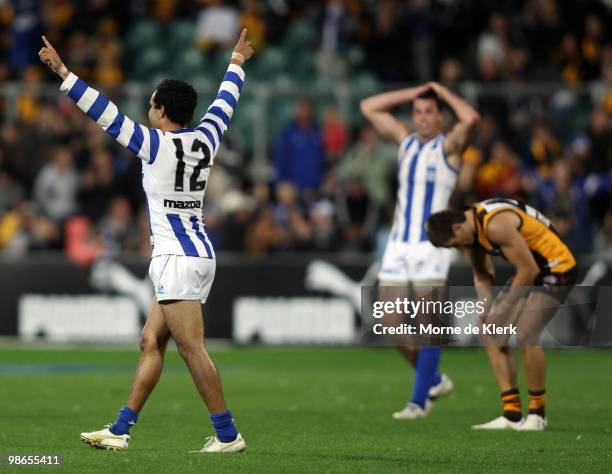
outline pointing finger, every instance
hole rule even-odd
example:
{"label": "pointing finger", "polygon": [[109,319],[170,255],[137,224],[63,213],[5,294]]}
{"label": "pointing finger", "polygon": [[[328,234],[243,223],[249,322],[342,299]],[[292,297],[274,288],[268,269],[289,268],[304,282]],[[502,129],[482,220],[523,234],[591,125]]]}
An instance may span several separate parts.
{"label": "pointing finger", "polygon": [[45,44],[48,48],[53,49],[52,45],[49,42],[46,37],[46,36],[43,35],[42,38]]}
{"label": "pointing finger", "polygon": [[240,41],[244,41],[246,37],[247,31],[247,30],[248,29],[244,28],[241,33],[240,40]]}

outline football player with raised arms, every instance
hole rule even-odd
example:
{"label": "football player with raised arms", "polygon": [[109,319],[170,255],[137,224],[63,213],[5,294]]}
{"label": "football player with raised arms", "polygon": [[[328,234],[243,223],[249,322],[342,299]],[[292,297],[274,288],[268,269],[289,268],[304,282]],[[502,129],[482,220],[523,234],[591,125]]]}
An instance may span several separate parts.
{"label": "football player with raised arms", "polygon": [[[415,299],[433,293],[432,289],[445,284],[452,256],[450,249],[437,249],[427,239],[425,224],[430,214],[446,208],[456,183],[462,155],[467,146],[472,132],[479,119],[479,114],[471,105],[438,83],[432,82],[419,86],[375,95],[361,101],[361,110],[379,133],[399,146],[397,172],[398,189],[392,229],[383,255],[381,269],[378,275],[381,300],[411,297]],[[427,415],[431,406],[430,399],[449,393],[453,387],[449,378],[439,372],[440,347],[426,345],[419,350],[402,341],[397,341],[397,348],[417,370],[411,399],[405,408],[393,414],[394,419],[415,419]],[[392,113],[393,108],[411,102],[414,131]],[[448,134],[443,133],[442,101],[449,105],[458,120]]]}
{"label": "football player with raised arms", "polygon": [[151,96],[148,115],[151,127],[144,126],[123,115],[107,97],[90,87],[66,67],[57,52],[43,35],[44,46],[39,52],[39,58],[64,80],[59,89],[114,139],[137,155],[142,161],[143,187],[146,194],[151,226],[152,256],[149,271],[156,292],[140,341],[141,355],[130,393],[115,422],[98,431],[81,433],[81,439],[93,446],[113,450],[127,449],[130,438],[129,432],[160,377],[167,343],[173,337],[180,353],[187,365],[197,389],[208,409],[215,434],[206,440],[201,452],[237,452],[246,449],[245,441],[235,427],[232,415],[226,405],[218,372],[206,349],[204,338],[204,324],[201,304],[208,296],[215,274],[215,253],[204,227],[202,206],[207,180],[222,138],[228,127],[243,86],[245,75],[242,65],[254,54],[245,29],[241,32],[217,96],[195,128],[188,128],[197,104],[197,93],[191,85],[179,80],[169,79],[161,82]]}

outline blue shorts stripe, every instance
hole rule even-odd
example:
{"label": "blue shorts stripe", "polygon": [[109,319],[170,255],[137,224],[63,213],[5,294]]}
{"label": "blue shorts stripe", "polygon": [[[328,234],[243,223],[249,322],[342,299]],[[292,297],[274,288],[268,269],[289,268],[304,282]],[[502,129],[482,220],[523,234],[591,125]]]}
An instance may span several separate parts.
{"label": "blue shorts stripe", "polygon": [[118,113],[111,125],[107,128],[106,132],[115,139],[119,136],[125,117],[122,113]]}
{"label": "blue shorts stripe", "polygon": [[87,112],[87,115],[95,121],[97,121],[105,110],[109,103],[109,99],[103,95],[99,93],[98,97],[96,99]]}
{"label": "blue shorts stripe", "polygon": [[419,156],[421,150],[420,148],[413,157],[410,166],[408,175],[407,192],[405,214],[405,226],[402,238],[403,241],[407,241],[409,236],[409,232],[410,226],[412,203],[413,197],[416,168],[418,162]]}
{"label": "blue shorts stripe", "polygon": [[217,106],[212,106],[208,111],[208,113],[210,113],[218,117],[223,121],[226,126],[229,126],[230,120],[230,119],[225,112],[221,108]]}
{"label": "blue shorts stripe", "polygon": [[78,102],[87,89],[86,83],[80,79],[77,80],[68,93],[68,95],[75,103]]}
{"label": "blue shorts stripe", "polygon": [[229,92],[225,90],[221,90],[218,95],[217,98],[223,100],[229,104],[232,108],[235,108],[237,104],[235,97]]}
{"label": "blue shorts stripe", "polygon": [[190,222],[192,223],[192,228],[196,233],[196,235],[203,244],[205,248],[208,258],[212,258],[212,253],[210,248],[204,236],[200,230],[199,231],[198,217],[194,215],[193,214],[190,218]]}
{"label": "blue shorts stripe", "polygon": [[174,233],[178,240],[186,256],[199,257],[199,255],[195,246],[188,235],[179,215],[180,214],[166,214],[168,220],[172,228]]}
{"label": "blue shorts stripe", "polygon": [[225,75],[223,79],[223,81],[228,81],[234,83],[238,88],[240,93],[243,85],[243,81],[237,73],[230,71],[228,71]]}
{"label": "blue shorts stripe", "polygon": [[143,143],[144,137],[141,126],[137,123],[134,123],[134,130],[127,146],[128,149],[136,154],[138,154]]}
{"label": "blue shorts stripe", "polygon": [[157,130],[149,128],[150,142],[150,158],[147,164],[152,164],[155,162],[159,148],[160,142],[159,136]]}

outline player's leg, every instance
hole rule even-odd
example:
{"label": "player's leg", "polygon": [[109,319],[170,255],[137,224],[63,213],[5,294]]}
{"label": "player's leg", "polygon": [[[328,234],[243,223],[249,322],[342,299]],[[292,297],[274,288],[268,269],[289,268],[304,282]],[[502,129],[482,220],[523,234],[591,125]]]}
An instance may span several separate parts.
{"label": "player's leg", "polygon": [[165,320],[175,341],[179,352],[189,368],[192,378],[201,397],[211,413],[222,413],[227,410],[223,396],[219,374],[205,347],[204,336],[204,326],[200,300],[187,300],[162,303],[162,311]]}
{"label": "player's leg", "polygon": [[120,409],[118,416],[114,423],[99,431],[81,433],[81,439],[93,446],[103,448],[115,450],[127,449],[130,437],[129,433],[130,429],[137,421],[139,413],[158,381],[161,374],[164,356],[170,334],[163,317],[155,296],[148,317],[142,332],[140,341],[141,353],[136,373],[126,405]]}
{"label": "player's leg", "polygon": [[211,420],[217,436],[209,438],[201,451],[226,452],[236,452],[245,449],[246,445],[235,427],[232,415],[226,406],[218,372],[206,348],[204,338],[204,326],[201,302],[197,300],[184,300],[165,303],[161,305],[164,318],[177,345],[179,352],[189,368],[192,378],[201,397],[209,411]]}
{"label": "player's leg", "polygon": [[170,336],[170,332],[162,315],[160,306],[155,297],[150,312],[142,332],[140,342],[141,354],[136,372],[135,378],[128,398],[126,406],[137,413],[140,412],[157,383],[162,372],[164,356]]}
{"label": "player's leg", "polygon": [[[441,353],[441,346],[432,344],[437,341],[431,341],[431,344],[424,345],[419,348],[417,358],[415,380],[411,399],[411,403],[415,404],[427,411],[430,400],[430,392],[433,387],[437,387],[436,396],[444,395],[452,390],[452,383],[448,377],[441,375],[438,370]],[[414,283],[412,297],[417,301],[422,299],[429,301],[440,300],[443,296],[442,292],[444,284],[444,280],[421,280]],[[436,315],[422,313],[417,316],[419,322],[437,324]],[[424,344],[429,341],[423,340],[419,343]]]}
{"label": "player's leg", "polygon": [[540,291],[534,291],[530,294],[518,323],[517,331],[518,335],[518,342],[523,351],[524,367],[529,393],[529,414],[520,429],[525,430],[544,430],[547,425],[545,414],[546,360],[544,350],[537,344],[544,328],[555,315],[560,305],[559,301],[552,296]]}
{"label": "player's leg", "polygon": [[[500,396],[502,404],[502,415],[487,423],[472,426],[473,429],[518,429],[522,418],[522,409],[517,377],[517,370],[516,361],[512,350],[509,346],[492,344],[485,339],[485,348],[492,370],[500,391]],[[515,306],[511,315],[504,315],[504,324],[518,319],[524,305],[524,301],[520,300]],[[493,322],[488,320],[487,323]]]}
{"label": "player's leg", "polygon": [[[407,269],[407,274],[412,282],[412,298],[416,301],[434,302],[443,301],[445,296],[445,285],[453,255],[452,250],[433,247],[429,242],[422,242],[407,248],[405,262]],[[444,341],[437,337],[430,337],[426,338],[422,336],[417,338],[419,349],[416,367],[415,382],[412,395],[412,403],[425,408],[431,400],[446,395],[453,390],[453,382],[445,375],[438,371],[441,354],[441,345]],[[439,326],[443,324],[440,315],[428,309],[415,316],[417,321],[421,323]]]}
{"label": "player's leg", "polygon": [[[408,298],[410,294],[409,282],[383,281],[379,281],[378,293],[380,301],[393,301],[397,298]],[[412,367],[416,368],[418,352],[417,348],[408,344],[407,339],[403,336],[399,336],[394,339],[396,349]],[[382,322],[387,325],[396,325],[401,324],[403,320],[403,316],[398,314],[387,314]]]}

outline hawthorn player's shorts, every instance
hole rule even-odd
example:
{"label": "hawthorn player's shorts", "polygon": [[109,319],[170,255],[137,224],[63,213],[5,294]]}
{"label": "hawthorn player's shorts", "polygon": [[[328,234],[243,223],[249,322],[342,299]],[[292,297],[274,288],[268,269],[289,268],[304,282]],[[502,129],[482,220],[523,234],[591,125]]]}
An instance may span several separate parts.
{"label": "hawthorn player's shorts", "polygon": [[149,275],[153,283],[158,302],[177,300],[200,300],[203,304],[208,296],[214,279],[216,267],[216,260],[208,258],[177,255],[160,255],[152,258],[149,269]]}
{"label": "hawthorn player's shorts", "polygon": [[[576,270],[575,267],[564,273],[556,273],[544,271],[541,271],[535,281],[533,286],[530,291],[542,292],[551,296],[561,304],[564,302],[576,283]],[[506,293],[512,282],[512,277],[506,283],[504,287],[501,291]]]}

